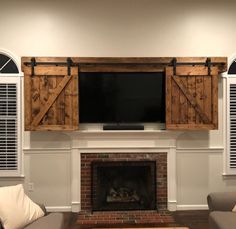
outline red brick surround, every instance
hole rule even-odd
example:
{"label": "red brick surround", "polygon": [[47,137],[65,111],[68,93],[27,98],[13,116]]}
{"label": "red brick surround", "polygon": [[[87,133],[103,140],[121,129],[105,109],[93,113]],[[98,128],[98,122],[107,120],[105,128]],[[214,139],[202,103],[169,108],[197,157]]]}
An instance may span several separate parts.
{"label": "red brick surround", "polygon": [[[81,156],[81,210],[83,210],[79,213],[78,220],[78,224],[94,224],[135,223],[168,223],[173,222],[173,218],[170,215],[167,210],[167,153],[82,153]],[[91,201],[91,161],[143,161],[146,160],[156,161],[156,198],[158,211],[142,211],[144,210],[136,211],[111,211],[95,212],[91,213],[92,208]]]}
{"label": "red brick surround", "polygon": [[116,226],[119,225],[125,224],[126,226],[135,224],[144,225],[150,224],[154,226],[166,224],[170,225],[174,223],[175,223],[175,221],[173,217],[169,212],[165,212],[159,213],[156,211],[148,211],[144,210],[146,211],[111,211],[95,212],[93,213],[85,211],[80,212],[77,219],[77,224],[82,225],[92,225],[96,224],[107,225],[116,224]]}

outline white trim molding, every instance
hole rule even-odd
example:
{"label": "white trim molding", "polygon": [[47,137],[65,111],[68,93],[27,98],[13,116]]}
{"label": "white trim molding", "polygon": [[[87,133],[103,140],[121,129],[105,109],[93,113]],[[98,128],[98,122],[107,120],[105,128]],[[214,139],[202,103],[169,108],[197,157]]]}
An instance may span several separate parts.
{"label": "white trim molding", "polygon": [[117,132],[112,133],[108,132],[96,132],[88,133],[90,132],[78,133],[79,132],[72,133],[68,133],[71,138],[72,145],[71,146],[71,187],[72,211],[77,212],[81,210],[81,193],[80,191],[81,187],[80,180],[81,182],[80,172],[81,154],[84,153],[160,153],[167,152],[167,160],[168,200],[168,209],[174,212],[177,208],[177,188],[176,165],[176,138],[180,134],[176,132],[170,133],[165,132],[164,135],[161,131],[149,133],[145,133],[145,132],[129,132],[124,134]]}
{"label": "white trim molding", "polygon": [[190,205],[177,205],[177,209],[178,211],[185,210],[206,210],[210,209],[208,207],[208,205],[192,205],[188,204]]}
{"label": "white trim molding", "polygon": [[48,212],[71,212],[72,208],[71,206],[47,206],[45,207],[47,211]]}
{"label": "white trim molding", "polygon": [[16,133],[16,139],[14,139],[18,142],[16,143],[17,151],[16,149],[17,163],[17,169],[15,170],[7,170],[5,171],[1,170],[0,173],[0,177],[19,177],[23,175],[23,165],[22,146],[22,112],[21,95],[22,87],[21,78],[17,76],[17,74],[13,77],[8,77],[7,74],[1,74],[0,81],[1,84],[12,84],[16,85],[16,117],[15,115],[16,122],[15,127],[17,132]]}
{"label": "white trim molding", "polygon": [[69,148],[23,148],[24,155],[25,154],[52,154],[71,153],[71,149]]}
{"label": "white trim molding", "polygon": [[81,178],[80,179],[81,169],[81,156],[78,149],[72,149],[71,154],[71,198],[72,212],[79,212],[81,209],[81,204],[80,206],[81,200],[81,182],[80,184]]}
{"label": "white trim molding", "polygon": [[177,207],[176,208],[177,198],[177,183],[176,164],[176,149],[174,148],[170,148],[168,152],[167,150],[167,181],[168,199],[168,210],[172,211],[176,211]]}
{"label": "white trim molding", "polygon": [[[225,93],[226,96],[225,97],[224,101],[226,105],[225,117],[224,124],[225,133],[224,138],[224,144],[225,148],[224,153],[224,169],[223,174],[226,175],[236,175],[236,168],[230,168],[230,149],[231,127],[230,122],[231,118],[230,113],[230,85],[232,84],[236,84],[236,75],[229,75],[231,76],[226,79],[227,80],[225,88],[224,88],[226,92]],[[235,117],[234,118],[235,120]]]}
{"label": "white trim molding", "polygon": [[71,211],[74,212],[79,212],[81,209],[81,203],[79,202],[72,201],[71,204]]}
{"label": "white trim molding", "polygon": [[[230,127],[231,129],[230,122],[230,84],[236,84],[236,74],[228,74],[228,72],[226,72],[222,74],[223,78],[223,107],[226,109],[223,109],[223,144],[224,148],[223,155],[223,176],[232,176],[236,175],[236,168],[230,168]],[[233,53],[228,59],[228,68],[226,69],[229,69],[231,65],[236,59],[236,53]]]}
{"label": "white trim molding", "polygon": [[175,200],[168,200],[167,206],[168,204],[168,210],[171,211],[176,211],[177,209],[177,201]]}
{"label": "white trim molding", "polygon": [[23,130],[22,126],[24,122],[24,115],[22,107],[23,107],[23,80],[22,82],[23,73],[21,70],[20,57],[18,57],[9,51],[5,49],[0,48],[0,54],[7,56],[15,63],[18,69],[19,73],[13,73],[15,74],[9,73],[0,73],[0,77],[1,83],[15,83],[17,87],[17,135],[18,147],[17,152],[18,150],[17,161],[17,167],[18,167],[17,171],[1,171],[0,173],[0,177],[16,177],[14,178],[20,177],[20,178],[24,177],[24,158],[22,154],[23,136]]}
{"label": "white trim molding", "polygon": [[194,153],[223,153],[224,149],[223,147],[211,147],[209,148],[178,148],[176,149],[177,153],[181,152]]}

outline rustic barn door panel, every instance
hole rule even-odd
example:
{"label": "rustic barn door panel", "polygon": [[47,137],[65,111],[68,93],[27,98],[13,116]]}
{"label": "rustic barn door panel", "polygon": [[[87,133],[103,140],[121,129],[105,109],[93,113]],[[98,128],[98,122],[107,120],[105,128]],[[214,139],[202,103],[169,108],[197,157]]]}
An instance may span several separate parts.
{"label": "rustic barn door panel", "polygon": [[211,67],[210,70],[204,66],[177,66],[175,70],[174,67],[167,67],[166,70],[166,129],[175,129],[182,130],[180,129],[191,130],[197,130],[206,129],[204,130],[217,129],[218,127],[218,69],[215,67]]}
{"label": "rustic barn door panel", "polygon": [[24,103],[25,111],[25,129],[30,131],[39,130],[77,130],[79,123],[79,89],[78,91],[79,72],[162,72],[166,71],[166,128],[177,130],[185,129],[190,130],[198,130],[202,129],[209,130],[218,128],[218,72],[223,72],[227,70],[227,58],[223,57],[180,57],[176,58],[170,57],[142,58],[93,58],[85,57],[81,58],[77,57],[70,58],[62,57],[22,57],[22,69],[24,73],[24,95],[25,99]]}
{"label": "rustic barn door panel", "polygon": [[48,67],[44,67],[35,67],[34,71],[34,75],[31,75],[32,71],[31,67],[25,67],[24,71],[25,73],[24,79],[25,93],[25,130],[74,130],[78,129],[78,69],[74,68],[71,68],[72,75],[67,75],[67,67]]}

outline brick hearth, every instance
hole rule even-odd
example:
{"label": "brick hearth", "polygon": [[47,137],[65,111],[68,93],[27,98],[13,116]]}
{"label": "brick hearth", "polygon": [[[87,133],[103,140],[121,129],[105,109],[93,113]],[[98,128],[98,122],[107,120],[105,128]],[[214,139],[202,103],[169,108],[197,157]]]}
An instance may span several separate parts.
{"label": "brick hearth", "polygon": [[97,224],[105,224],[103,225],[110,224],[161,224],[163,223],[168,224],[173,223],[175,222],[173,217],[172,217],[170,213],[166,212],[159,213],[156,211],[150,211],[144,210],[146,211],[114,211],[98,212],[94,212],[92,213],[87,211],[83,211],[79,213],[77,223],[80,224],[90,224],[88,225]]}
{"label": "brick hearth", "polygon": [[[149,224],[166,223],[170,223],[174,222],[174,220],[170,213],[167,210],[167,153],[82,153],[81,156],[81,211],[78,215],[78,224],[123,224],[121,223],[130,224]],[[146,210],[124,211],[106,211],[92,212],[91,193],[91,163],[94,161],[143,161],[145,160],[156,161],[156,202],[158,210]]]}

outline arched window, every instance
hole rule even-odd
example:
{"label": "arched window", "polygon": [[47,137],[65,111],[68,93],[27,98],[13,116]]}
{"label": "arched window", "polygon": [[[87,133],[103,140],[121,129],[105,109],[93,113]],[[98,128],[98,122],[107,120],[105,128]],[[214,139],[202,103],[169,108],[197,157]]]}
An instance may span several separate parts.
{"label": "arched window", "polygon": [[19,69],[19,65],[17,65],[17,61],[10,55],[6,52],[0,50],[0,176],[19,176],[21,172],[21,125],[22,127],[21,119],[22,121],[21,112],[22,107],[21,100],[21,84],[21,76],[23,76]]}
{"label": "arched window", "polygon": [[234,60],[233,61],[230,66],[228,72],[228,74],[236,74],[236,59]]}
{"label": "arched window", "polygon": [[17,66],[13,60],[12,58],[5,54],[1,54],[0,52],[0,73],[3,74],[15,74],[19,73],[19,70]]}

